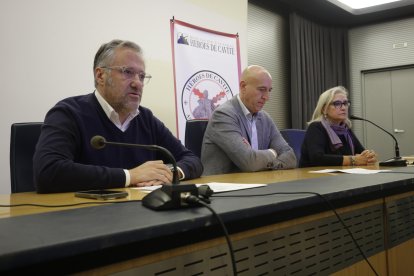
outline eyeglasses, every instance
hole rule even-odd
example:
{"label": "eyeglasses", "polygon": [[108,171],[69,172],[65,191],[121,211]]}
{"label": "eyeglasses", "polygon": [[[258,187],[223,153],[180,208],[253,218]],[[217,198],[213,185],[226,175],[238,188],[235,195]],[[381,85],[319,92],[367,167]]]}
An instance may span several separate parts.
{"label": "eyeglasses", "polygon": [[350,101],[335,101],[330,104],[332,105],[337,109],[339,109],[343,107],[341,106],[348,107],[349,107],[351,103],[350,102]]}
{"label": "eyeglasses", "polygon": [[100,68],[111,70],[115,70],[121,73],[125,79],[130,80],[134,79],[137,76],[142,83],[147,84],[148,84],[152,76],[143,72],[138,72],[133,69],[133,68],[122,66],[114,66],[112,67],[102,67]]}

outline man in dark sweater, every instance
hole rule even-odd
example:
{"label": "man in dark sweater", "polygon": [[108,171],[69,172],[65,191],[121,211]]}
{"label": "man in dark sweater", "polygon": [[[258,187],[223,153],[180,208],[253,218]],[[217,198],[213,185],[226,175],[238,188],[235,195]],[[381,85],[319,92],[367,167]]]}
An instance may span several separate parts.
{"label": "man in dark sweater", "polygon": [[165,165],[168,161],[162,153],[145,149],[107,145],[104,149],[96,150],[90,144],[91,137],[101,135],[108,140],[122,143],[153,144],[164,147],[170,151],[177,161],[180,179],[198,178],[204,169],[199,158],[183,146],[180,142],[150,110],[140,105],[144,84],[152,77],[145,73],[145,65],[140,46],[130,41],[114,40],[101,46],[96,54],[94,62],[95,91],[90,94],[67,98],[57,103],[46,115],[34,157],[34,179],[38,193],[48,193],[135,186],[145,186],[171,183],[173,176],[171,170]]}

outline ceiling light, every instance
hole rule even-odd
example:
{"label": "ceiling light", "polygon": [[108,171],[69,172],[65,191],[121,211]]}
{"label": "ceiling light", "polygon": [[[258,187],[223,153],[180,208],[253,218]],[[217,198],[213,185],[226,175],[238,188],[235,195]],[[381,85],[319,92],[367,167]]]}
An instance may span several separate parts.
{"label": "ceiling light", "polygon": [[344,4],[353,9],[360,9],[375,6],[389,3],[399,1],[401,0],[336,0]]}

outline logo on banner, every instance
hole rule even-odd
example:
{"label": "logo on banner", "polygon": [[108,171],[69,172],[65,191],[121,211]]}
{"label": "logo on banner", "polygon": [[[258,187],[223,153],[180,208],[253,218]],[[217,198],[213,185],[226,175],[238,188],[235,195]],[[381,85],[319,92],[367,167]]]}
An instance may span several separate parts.
{"label": "logo on banner", "polygon": [[179,33],[178,36],[177,42],[178,44],[182,44],[189,45],[187,38],[188,38],[188,35],[186,36],[185,37],[183,33]]}
{"label": "logo on banner", "polygon": [[231,89],[225,80],[215,72],[204,70],[205,71],[200,71],[191,76],[184,85],[182,93],[182,100],[181,100],[184,116],[186,120],[195,119],[209,119],[212,113],[217,107],[225,102],[233,96]]}
{"label": "logo on banner", "polygon": [[181,44],[186,45],[203,50],[208,51],[214,52],[219,54],[230,55],[235,55],[235,48],[231,45],[227,43],[224,43],[220,41],[209,40],[201,38],[200,38],[179,32],[177,35],[176,40],[177,38],[177,44]]}

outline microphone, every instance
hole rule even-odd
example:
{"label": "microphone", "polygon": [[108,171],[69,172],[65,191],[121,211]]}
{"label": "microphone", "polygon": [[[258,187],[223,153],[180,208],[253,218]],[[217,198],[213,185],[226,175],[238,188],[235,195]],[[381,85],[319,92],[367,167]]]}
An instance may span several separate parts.
{"label": "microphone", "polygon": [[127,143],[111,142],[106,141],[106,139],[102,136],[96,135],[91,138],[90,142],[93,148],[97,149],[101,149],[108,145],[124,146],[131,147],[137,147],[155,151],[159,151],[163,153],[163,154],[173,166],[173,177],[172,184],[179,184],[178,169],[177,171],[176,161],[170,151],[163,147],[156,145],[131,144]]}
{"label": "microphone", "polygon": [[387,166],[400,167],[407,166],[407,161],[401,158],[399,149],[398,142],[394,135],[388,131],[371,121],[367,119],[355,116],[356,115],[350,115],[350,119],[357,120],[365,121],[370,123],[388,134],[394,139],[395,143],[395,157],[385,161],[379,162],[380,167],[381,166]]}
{"label": "microphone", "polygon": [[[97,149],[101,149],[108,145],[144,148],[148,150],[160,151],[173,166],[173,180],[171,185],[167,184],[158,189],[154,190],[143,198],[142,201],[143,206],[155,210],[165,210],[181,208],[190,206],[189,202],[187,202],[187,198],[191,196],[195,196],[199,199],[199,190],[195,184],[179,184],[178,171],[175,158],[169,150],[163,147],[156,145],[150,145],[136,144],[113,142],[108,141],[102,136],[96,135],[91,138],[90,143],[93,148]],[[205,201],[203,194],[201,199]]]}

